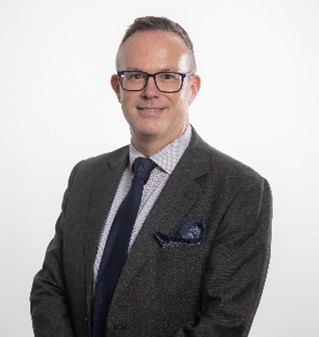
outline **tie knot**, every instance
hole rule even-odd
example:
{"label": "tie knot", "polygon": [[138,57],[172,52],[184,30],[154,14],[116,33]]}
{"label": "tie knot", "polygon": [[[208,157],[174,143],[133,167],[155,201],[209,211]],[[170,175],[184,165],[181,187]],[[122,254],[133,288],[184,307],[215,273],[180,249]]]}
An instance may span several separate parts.
{"label": "tie knot", "polygon": [[151,160],[151,159],[140,157],[139,157],[135,159],[133,163],[132,168],[134,176],[135,177],[142,179],[144,181],[144,185],[148,180],[151,172],[156,166],[156,163]]}

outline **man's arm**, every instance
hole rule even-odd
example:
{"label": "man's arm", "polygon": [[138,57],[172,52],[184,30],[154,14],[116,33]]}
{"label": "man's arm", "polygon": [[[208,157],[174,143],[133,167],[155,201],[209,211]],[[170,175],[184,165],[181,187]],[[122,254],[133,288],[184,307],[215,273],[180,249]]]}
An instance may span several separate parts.
{"label": "man's arm", "polygon": [[63,254],[62,250],[63,244],[63,220],[67,205],[68,195],[78,164],[71,173],[69,181],[69,186],[63,197],[62,212],[56,224],[55,232],[55,236],[48,246],[42,268],[35,276],[33,282],[30,299],[31,305],[31,312],[34,334],[35,337],[74,337],[71,315],[68,299],[68,295],[65,283],[63,265]]}
{"label": "man's arm", "polygon": [[38,272],[34,278],[30,299],[31,303],[31,312],[34,334],[35,337],[51,337],[49,336],[73,337],[72,327],[67,295],[64,282],[63,269],[61,258],[61,240],[58,227],[61,227],[61,216],[57,223],[57,232],[54,238],[49,245],[46,254],[42,269]]}
{"label": "man's arm", "polygon": [[229,207],[219,227],[214,240],[203,284],[201,310],[197,323],[186,325],[177,331],[174,337],[200,337],[204,336],[217,337],[247,337],[262,294],[267,273],[270,255],[272,208],[272,199],[270,187],[266,179],[251,186],[237,195]]}

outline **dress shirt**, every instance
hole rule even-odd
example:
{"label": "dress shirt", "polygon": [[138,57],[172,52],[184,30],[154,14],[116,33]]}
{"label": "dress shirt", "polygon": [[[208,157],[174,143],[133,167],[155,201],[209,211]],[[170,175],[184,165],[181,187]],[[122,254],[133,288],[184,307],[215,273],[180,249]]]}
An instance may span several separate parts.
{"label": "dress shirt", "polygon": [[[177,139],[150,157],[157,165],[153,170],[147,182],[144,187],[142,198],[139,210],[132,232],[129,245],[129,249],[131,248],[145,220],[174,169],[188,146],[191,139],[192,129],[189,124],[186,130],[181,137]],[[122,201],[128,192],[133,176],[131,167],[134,161],[137,157],[145,157],[130,143],[129,152],[129,165],[124,171],[119,184],[109,212],[106,221],[105,225],[101,233],[100,239],[94,265],[94,285],[96,281],[100,264],[103,254],[104,249],[111,226],[117,211]]]}

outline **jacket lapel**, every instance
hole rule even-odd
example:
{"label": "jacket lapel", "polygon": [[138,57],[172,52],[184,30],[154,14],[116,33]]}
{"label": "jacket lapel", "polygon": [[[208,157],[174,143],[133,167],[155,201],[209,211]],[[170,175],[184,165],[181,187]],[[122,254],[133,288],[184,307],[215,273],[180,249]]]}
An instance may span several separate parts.
{"label": "jacket lapel", "polygon": [[109,157],[108,160],[105,160],[104,164],[97,168],[98,170],[95,174],[95,178],[93,182],[89,208],[88,209],[85,228],[83,241],[85,244],[84,248],[85,252],[85,276],[88,312],[90,318],[91,313],[93,290],[93,268],[100,236],[103,227],[109,210],[111,206],[115,193],[123,172],[128,162],[128,147],[125,147]]}
{"label": "jacket lapel", "polygon": [[[189,147],[186,151],[176,167],[148,216],[143,226],[132,247],[118,283],[113,299],[113,306],[121,297],[121,295],[125,295],[125,290],[137,275],[147,261],[153,258],[159,248],[158,244],[152,235],[157,231],[172,235],[179,227],[184,219],[189,215],[189,211],[201,194],[201,188],[197,179],[207,173],[208,170],[203,149],[208,146],[195,133]],[[202,157],[198,161],[193,158],[197,157]],[[196,164],[201,163],[201,168]]]}

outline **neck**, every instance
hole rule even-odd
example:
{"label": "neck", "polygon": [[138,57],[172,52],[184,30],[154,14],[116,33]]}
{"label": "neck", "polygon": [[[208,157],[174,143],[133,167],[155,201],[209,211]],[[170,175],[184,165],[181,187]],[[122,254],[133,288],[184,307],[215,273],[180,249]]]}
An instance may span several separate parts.
{"label": "neck", "polygon": [[167,143],[154,142],[137,140],[132,138],[132,140],[131,141],[135,148],[142,154],[147,158],[149,158],[159,151],[167,145],[170,143],[165,144]]}
{"label": "neck", "polygon": [[132,134],[131,142],[136,149],[147,158],[149,158],[162,149],[182,136],[184,132],[185,132],[188,125],[186,125],[178,134],[173,137],[171,137],[167,139],[159,138],[160,139],[155,139],[152,137],[137,137]]}

